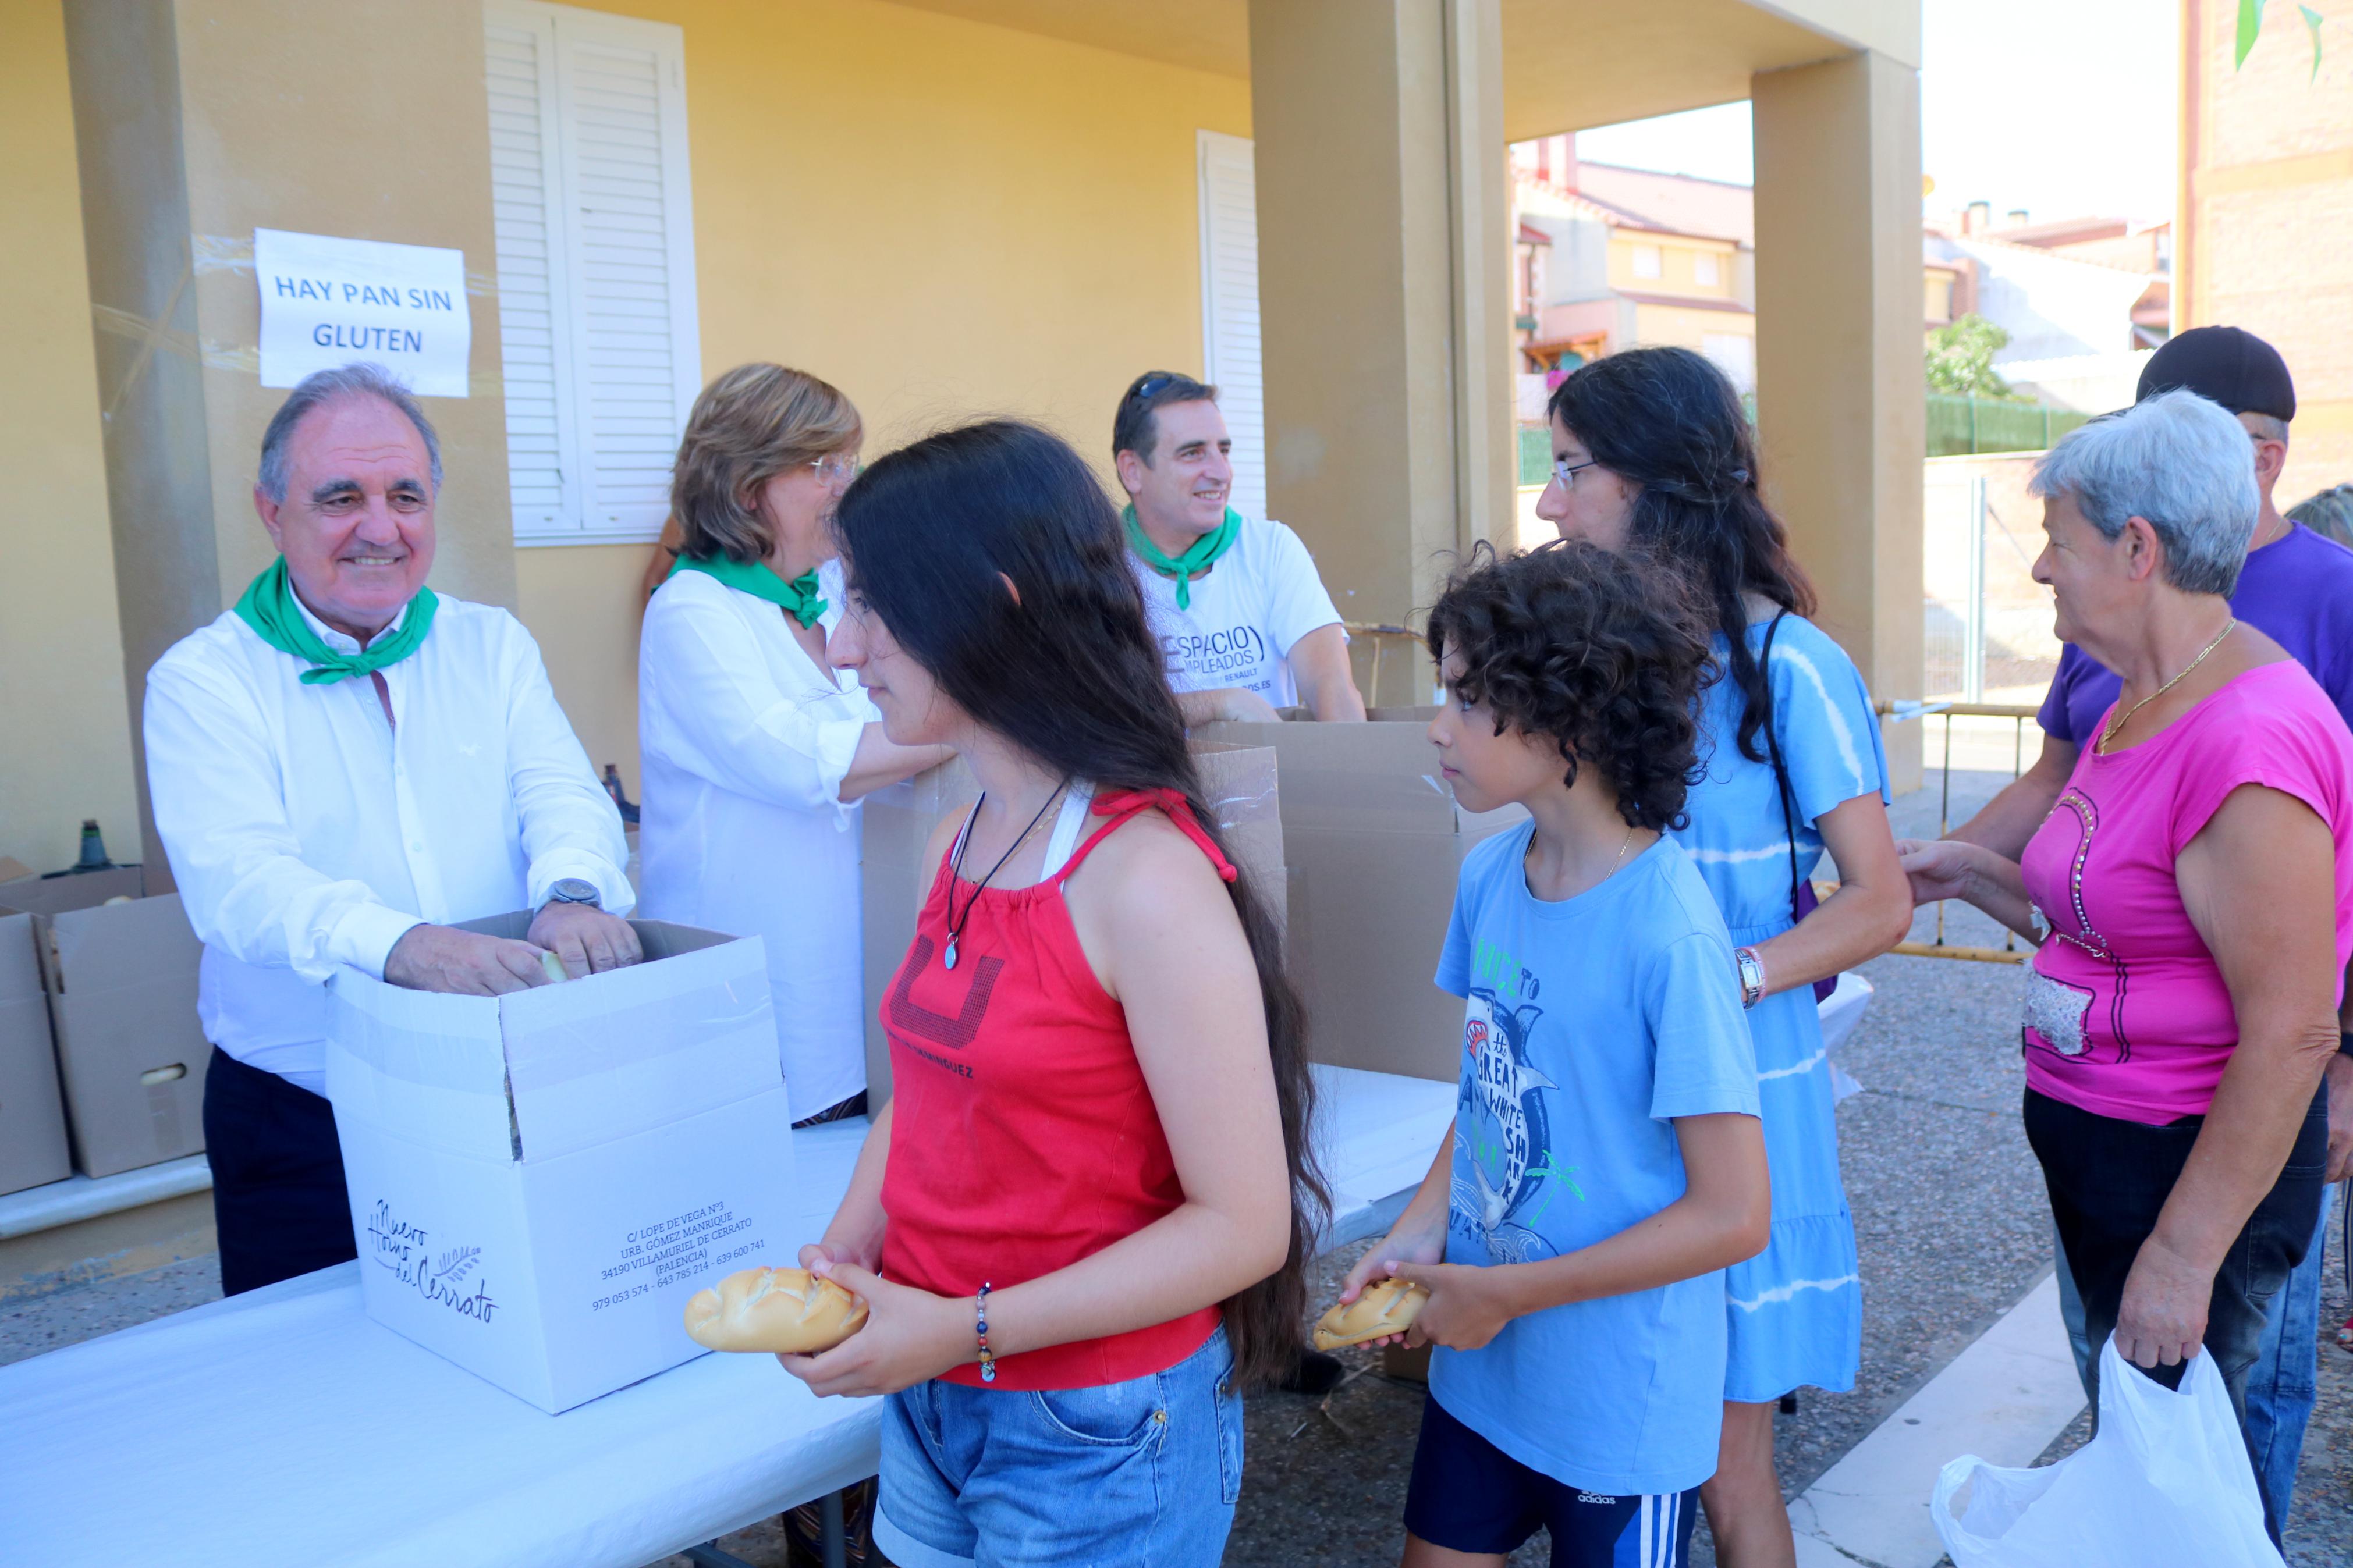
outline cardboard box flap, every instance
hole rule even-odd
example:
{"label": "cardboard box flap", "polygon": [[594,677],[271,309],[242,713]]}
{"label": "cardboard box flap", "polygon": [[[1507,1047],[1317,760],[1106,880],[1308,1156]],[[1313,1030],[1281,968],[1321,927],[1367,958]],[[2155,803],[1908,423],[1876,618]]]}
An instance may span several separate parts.
{"label": "cardboard box flap", "polygon": [[80,874],[30,876],[0,884],[0,906],[46,916],[51,916],[99,907],[116,896],[140,900],[144,891],[142,872],[137,865]]}
{"label": "cardboard box flap", "polygon": [[500,1009],[508,1076],[522,1159],[537,1161],[601,1143],[781,1087],[782,1074],[763,944],[756,937],[685,949],[672,927],[662,935],[669,956],[649,949],[647,963],[572,983],[538,987],[502,998]]}
{"label": "cardboard box flap", "polygon": [[1201,738],[1231,744],[1271,747],[1276,752],[1282,788],[1282,816],[1292,830],[1327,829],[1359,834],[1466,832],[1475,838],[1521,819],[1517,806],[1484,816],[1461,811],[1439,772],[1435,753],[1420,725],[1396,723],[1219,723],[1196,732]]}
{"label": "cardboard box flap", "polygon": [[63,1105],[46,993],[37,953],[37,917],[27,913],[0,911],[0,1194],[66,1178],[71,1171]]}
{"label": "cardboard box flap", "polygon": [[515,1158],[515,1138],[506,1084],[506,1066],[496,1009],[480,998],[421,992],[391,985],[354,971],[343,971],[330,984],[328,1089],[339,1116],[353,1117],[450,1153],[502,1162]]}

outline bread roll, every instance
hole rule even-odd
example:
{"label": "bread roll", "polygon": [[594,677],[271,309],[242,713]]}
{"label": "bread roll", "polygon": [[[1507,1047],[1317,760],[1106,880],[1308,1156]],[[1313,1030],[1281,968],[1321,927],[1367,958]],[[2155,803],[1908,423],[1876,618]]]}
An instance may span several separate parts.
{"label": "bread roll", "polygon": [[560,957],[553,952],[543,951],[540,955],[542,966],[550,983],[564,983],[569,980],[568,971]]}
{"label": "bread roll", "polygon": [[714,1288],[700,1291],[686,1303],[683,1324],[693,1341],[710,1349],[730,1352],[812,1353],[834,1348],[863,1326],[869,1313],[865,1303],[838,1284],[799,1269],[760,1267],[731,1273]]}
{"label": "bread roll", "polygon": [[1369,1282],[1354,1303],[1333,1306],[1317,1323],[1314,1335],[1314,1347],[1324,1352],[1406,1331],[1430,1298],[1426,1288],[1393,1278]]}

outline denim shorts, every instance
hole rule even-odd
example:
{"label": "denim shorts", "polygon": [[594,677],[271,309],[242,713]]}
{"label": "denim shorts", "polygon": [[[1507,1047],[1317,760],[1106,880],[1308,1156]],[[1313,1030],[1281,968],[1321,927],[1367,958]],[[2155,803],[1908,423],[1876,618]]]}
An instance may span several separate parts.
{"label": "denim shorts", "polygon": [[1213,1568],[1220,1561],[1240,1491],[1243,1456],[1242,1402],[1231,1386],[1233,1358],[1222,1327],[1190,1357],[1160,1373],[1105,1386],[1054,1391],[1010,1391],[932,1381],[887,1396],[883,1423],[875,1542],[899,1568],[1008,1568],[1042,1563],[1093,1568]]}

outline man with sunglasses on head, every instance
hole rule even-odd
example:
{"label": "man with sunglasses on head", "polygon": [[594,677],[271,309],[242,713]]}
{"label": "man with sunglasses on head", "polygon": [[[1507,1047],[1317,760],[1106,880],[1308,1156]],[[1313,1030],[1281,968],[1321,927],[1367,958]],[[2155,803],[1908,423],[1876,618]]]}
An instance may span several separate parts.
{"label": "man with sunglasses on head", "polygon": [[1245,517],[1230,506],[1232,442],[1216,400],[1218,389],[1181,374],[1155,371],[1138,377],[1122,396],[1113,422],[1114,463],[1129,502],[1123,514],[1132,561],[1187,724],[1274,719],[1276,709],[1304,705],[1318,721],[1363,721],[1366,710],[1352,679],[1345,628],[1303,542],[1282,523]]}
{"label": "man with sunglasses on head", "polygon": [[[2277,642],[2317,680],[2348,724],[2353,724],[2353,552],[2280,513],[2274,494],[2287,454],[2296,395],[2284,360],[2272,345],[2238,327],[2211,326],[2184,331],[2158,350],[2140,374],[2136,402],[2180,387],[2215,402],[2236,417],[2253,443],[2261,510],[2231,603],[2234,614]],[[2325,1190],[2318,1226],[2302,1263],[2273,1302],[2259,1354],[2247,1386],[2247,1435],[2274,1518],[2287,1520],[2304,1436],[2316,1399],[2321,1275],[2331,1207]],[[2121,691],[2121,678],[2069,644],[2038,719],[2047,736],[2038,762],[1950,837],[2016,859],[2066,787],[2080,753]],[[2330,1125],[2326,1180],[2334,1183],[2353,1173],[2353,1032],[2348,1032],[2325,1079]],[[2063,1254],[2057,1261],[2063,1304],[2080,1372],[2086,1375],[2099,1347],[2087,1342],[2083,1308]]]}

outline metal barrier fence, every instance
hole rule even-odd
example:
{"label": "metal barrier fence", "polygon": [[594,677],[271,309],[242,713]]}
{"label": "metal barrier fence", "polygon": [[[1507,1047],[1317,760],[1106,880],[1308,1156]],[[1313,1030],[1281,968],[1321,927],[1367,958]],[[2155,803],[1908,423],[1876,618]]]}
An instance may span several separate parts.
{"label": "metal barrier fence", "polygon": [[2058,438],[2093,417],[2078,411],[2039,404],[1932,393],[1926,396],[1926,448],[1928,457],[2045,450]]}
{"label": "metal barrier fence", "polygon": [[[1950,832],[1950,793],[1954,718],[2009,719],[2014,722],[2012,782],[2022,773],[2025,723],[2036,718],[2038,709],[2017,705],[1938,701],[1924,702],[1898,700],[1875,703],[1877,712],[1898,722],[1941,718],[1943,733],[1938,837]],[[1947,942],[1945,936],[1945,900],[1937,901],[1933,942],[1905,941],[1891,949],[1894,953],[1974,962],[2022,964],[2031,961],[2031,952],[2020,947],[2015,933],[2006,931],[2004,944],[2000,949]]]}

